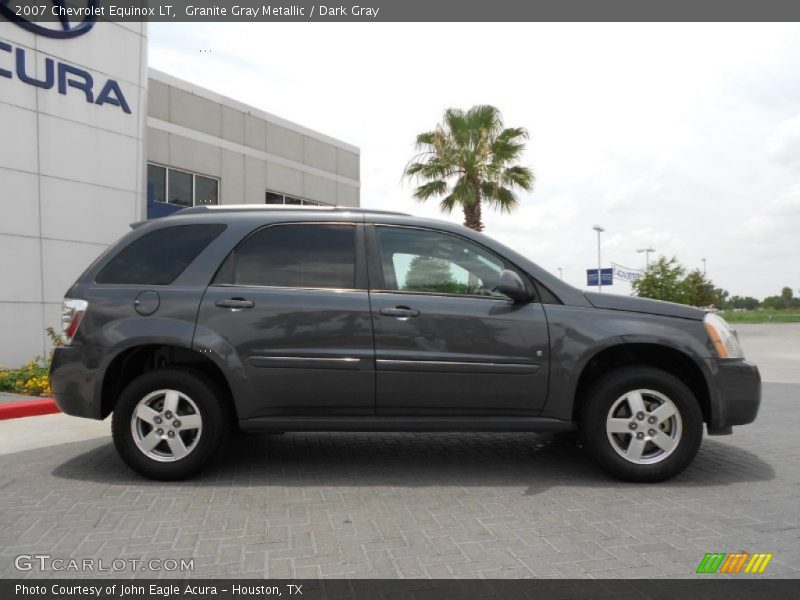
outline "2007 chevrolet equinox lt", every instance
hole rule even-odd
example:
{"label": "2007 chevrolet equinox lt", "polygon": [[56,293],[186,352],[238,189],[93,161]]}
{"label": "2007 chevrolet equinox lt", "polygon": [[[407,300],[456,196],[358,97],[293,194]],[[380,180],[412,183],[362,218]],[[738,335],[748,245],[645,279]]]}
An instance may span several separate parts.
{"label": "2007 chevrolet equinox lt", "polygon": [[579,291],[489,237],[457,225],[393,213],[360,209],[223,206],[202,206],[137,225],[91,265],[65,295],[63,317],[65,344],[55,349],[50,378],[57,404],[66,414],[102,420],[112,413],[113,440],[122,458],[136,472],[155,479],[180,479],[196,474],[223,445],[234,426],[247,431],[580,431],[585,449],[601,467],[618,478],[644,482],[665,480],[685,470],[698,452],[705,424],[709,434],[724,434],[755,419],[760,401],[760,375],[755,365],[745,361],[736,336],[721,317],[696,308],[640,298]]}

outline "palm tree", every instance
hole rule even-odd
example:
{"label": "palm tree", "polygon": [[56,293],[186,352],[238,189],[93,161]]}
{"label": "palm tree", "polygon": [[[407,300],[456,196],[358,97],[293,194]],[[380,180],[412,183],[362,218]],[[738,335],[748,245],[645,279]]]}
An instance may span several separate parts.
{"label": "palm tree", "polygon": [[416,180],[419,184],[413,195],[419,202],[441,196],[440,209],[449,214],[457,205],[463,209],[466,226],[478,231],[483,231],[481,202],[509,214],[519,203],[514,188],[532,191],[535,177],[531,169],[517,164],[524,150],[528,132],[523,128],[504,128],[501,114],[497,108],[487,105],[477,105],[465,112],[459,109],[447,109],[443,120],[434,130],[417,135],[416,145],[419,152],[406,166],[404,174],[407,178]]}

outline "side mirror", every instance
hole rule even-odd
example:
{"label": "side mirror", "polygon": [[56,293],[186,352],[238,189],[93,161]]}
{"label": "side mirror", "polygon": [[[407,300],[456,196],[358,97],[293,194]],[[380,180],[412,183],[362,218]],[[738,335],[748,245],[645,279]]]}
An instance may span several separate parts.
{"label": "side mirror", "polygon": [[507,296],[515,302],[529,302],[532,298],[531,294],[518,274],[510,270],[503,270],[499,276],[498,282],[494,290]]}

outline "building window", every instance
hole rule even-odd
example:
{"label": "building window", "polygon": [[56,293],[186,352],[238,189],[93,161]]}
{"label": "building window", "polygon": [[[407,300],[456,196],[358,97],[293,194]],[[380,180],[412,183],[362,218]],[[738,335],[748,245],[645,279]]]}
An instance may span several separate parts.
{"label": "building window", "polygon": [[326,206],[326,204],[318,202],[303,199],[276,192],[266,191],[265,198],[265,204],[290,205]]}
{"label": "building window", "polygon": [[218,204],[218,180],[198,175],[195,175],[195,180],[194,199],[195,205],[214,205]]}
{"label": "building window", "polygon": [[187,207],[200,205],[219,204],[219,180],[217,179],[159,165],[149,163],[147,166],[148,188],[152,188],[154,193],[153,200]]}
{"label": "building window", "polygon": [[174,169],[168,169],[168,203],[177,204],[188,207],[193,205],[193,196],[192,192],[193,182],[192,174]]}
{"label": "building window", "polygon": [[153,200],[159,202],[166,202],[166,168],[156,165],[148,164],[147,169],[148,188],[152,187],[153,191]]}
{"label": "building window", "polygon": [[284,195],[268,191],[267,190],[265,201],[266,204],[284,204]]}

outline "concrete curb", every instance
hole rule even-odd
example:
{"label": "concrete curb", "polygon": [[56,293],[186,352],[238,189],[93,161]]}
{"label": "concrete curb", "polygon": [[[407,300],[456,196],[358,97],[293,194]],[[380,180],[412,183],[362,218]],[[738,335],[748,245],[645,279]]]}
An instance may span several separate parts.
{"label": "concrete curb", "polygon": [[19,418],[59,413],[60,411],[53,398],[40,398],[33,400],[0,404],[0,420]]}

